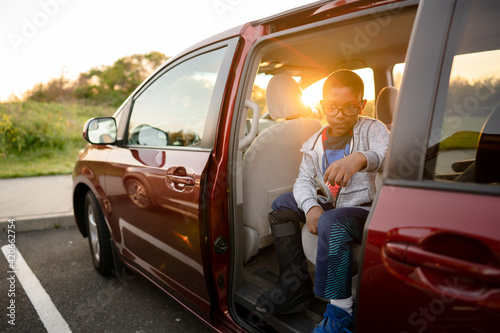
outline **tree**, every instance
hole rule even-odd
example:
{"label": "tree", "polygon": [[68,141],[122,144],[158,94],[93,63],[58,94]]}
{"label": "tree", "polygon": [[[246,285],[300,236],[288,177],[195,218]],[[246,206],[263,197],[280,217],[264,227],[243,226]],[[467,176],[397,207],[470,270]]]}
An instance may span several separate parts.
{"label": "tree", "polygon": [[137,54],[120,58],[111,65],[92,68],[87,72],[81,73],[75,81],[71,82],[63,76],[57,79],[53,79],[46,83],[40,83],[36,85],[30,90],[25,93],[25,99],[43,102],[72,102],[76,101],[81,103],[118,106],[133,92],[140,83],[144,80],[157,68],[169,58],[162,53],[153,51],[147,54]]}
{"label": "tree", "polygon": [[52,79],[45,84],[41,83],[36,84],[32,89],[27,91],[24,95],[26,99],[35,101],[44,102],[57,102],[61,103],[65,102],[69,102],[73,100],[73,96],[72,83],[66,78],[62,75],[61,77],[56,79]]}
{"label": "tree", "polygon": [[116,61],[110,66],[103,66],[99,68],[94,68],[85,73],[81,73],[77,79],[74,91],[76,99],[84,100],[93,104],[105,104],[119,106],[126,98],[145,79],[159,66],[169,58],[159,52],[152,52],[147,54],[137,54],[121,58]]}

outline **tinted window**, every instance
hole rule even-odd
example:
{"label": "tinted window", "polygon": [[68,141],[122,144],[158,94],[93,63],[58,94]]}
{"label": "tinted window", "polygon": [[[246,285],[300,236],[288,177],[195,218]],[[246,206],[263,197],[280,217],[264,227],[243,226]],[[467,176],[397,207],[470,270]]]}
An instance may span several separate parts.
{"label": "tinted window", "polygon": [[131,145],[139,145],[160,147],[165,146],[199,146],[203,137],[205,122],[215,84],[226,48],[222,48],[189,59],[170,69],[163,74],[144,90],[135,100],[130,118],[127,143]]}
{"label": "tinted window", "polygon": [[458,1],[457,9],[454,15],[444,65],[429,142],[425,178],[439,181],[496,184],[500,183],[500,64],[500,27],[497,20],[500,14],[499,6],[496,1],[464,1]]}

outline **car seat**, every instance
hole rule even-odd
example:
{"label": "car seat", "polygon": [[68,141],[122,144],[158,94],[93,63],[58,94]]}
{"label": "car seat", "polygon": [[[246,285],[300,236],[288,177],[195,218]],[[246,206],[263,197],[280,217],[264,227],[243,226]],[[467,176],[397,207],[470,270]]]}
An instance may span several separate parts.
{"label": "car seat", "polygon": [[243,184],[244,258],[245,263],[262,248],[269,246],[274,242],[269,229],[268,215],[271,210],[271,205],[275,198],[284,193],[291,192],[299,171],[299,167],[302,159],[301,147],[305,141],[321,128],[320,122],[315,119],[303,118],[311,115],[311,109],[302,102],[302,92],[296,81],[288,75],[276,75],[269,82],[266,93],[266,101],[271,119],[284,119],[267,128],[260,133],[248,148],[243,157]]}
{"label": "car seat", "polygon": [[398,94],[398,90],[394,87],[390,86],[385,86],[379,93],[376,100],[375,107],[375,117],[383,123],[384,123],[389,130],[391,130],[392,123]]}

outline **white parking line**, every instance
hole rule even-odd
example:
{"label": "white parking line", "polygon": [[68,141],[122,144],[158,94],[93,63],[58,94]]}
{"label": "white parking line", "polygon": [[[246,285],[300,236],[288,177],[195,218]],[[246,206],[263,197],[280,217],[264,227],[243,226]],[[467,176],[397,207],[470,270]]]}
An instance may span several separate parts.
{"label": "white parking line", "polygon": [[[71,332],[70,328],[53,303],[50,297],[44,289],[26,262],[17,248],[16,247],[15,272],[16,276],[34,307],[45,327],[48,333]],[[8,251],[9,244],[1,247],[5,257],[9,260]]]}

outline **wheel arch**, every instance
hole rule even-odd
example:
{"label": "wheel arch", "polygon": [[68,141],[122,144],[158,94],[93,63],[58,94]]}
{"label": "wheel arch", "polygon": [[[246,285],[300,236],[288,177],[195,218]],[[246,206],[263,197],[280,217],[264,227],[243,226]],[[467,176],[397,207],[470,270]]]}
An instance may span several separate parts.
{"label": "wheel arch", "polygon": [[87,232],[85,216],[85,197],[88,191],[92,191],[86,184],[80,183],[75,186],[73,197],[73,206],[74,214],[77,226],[79,230],[83,237],[88,237]]}

